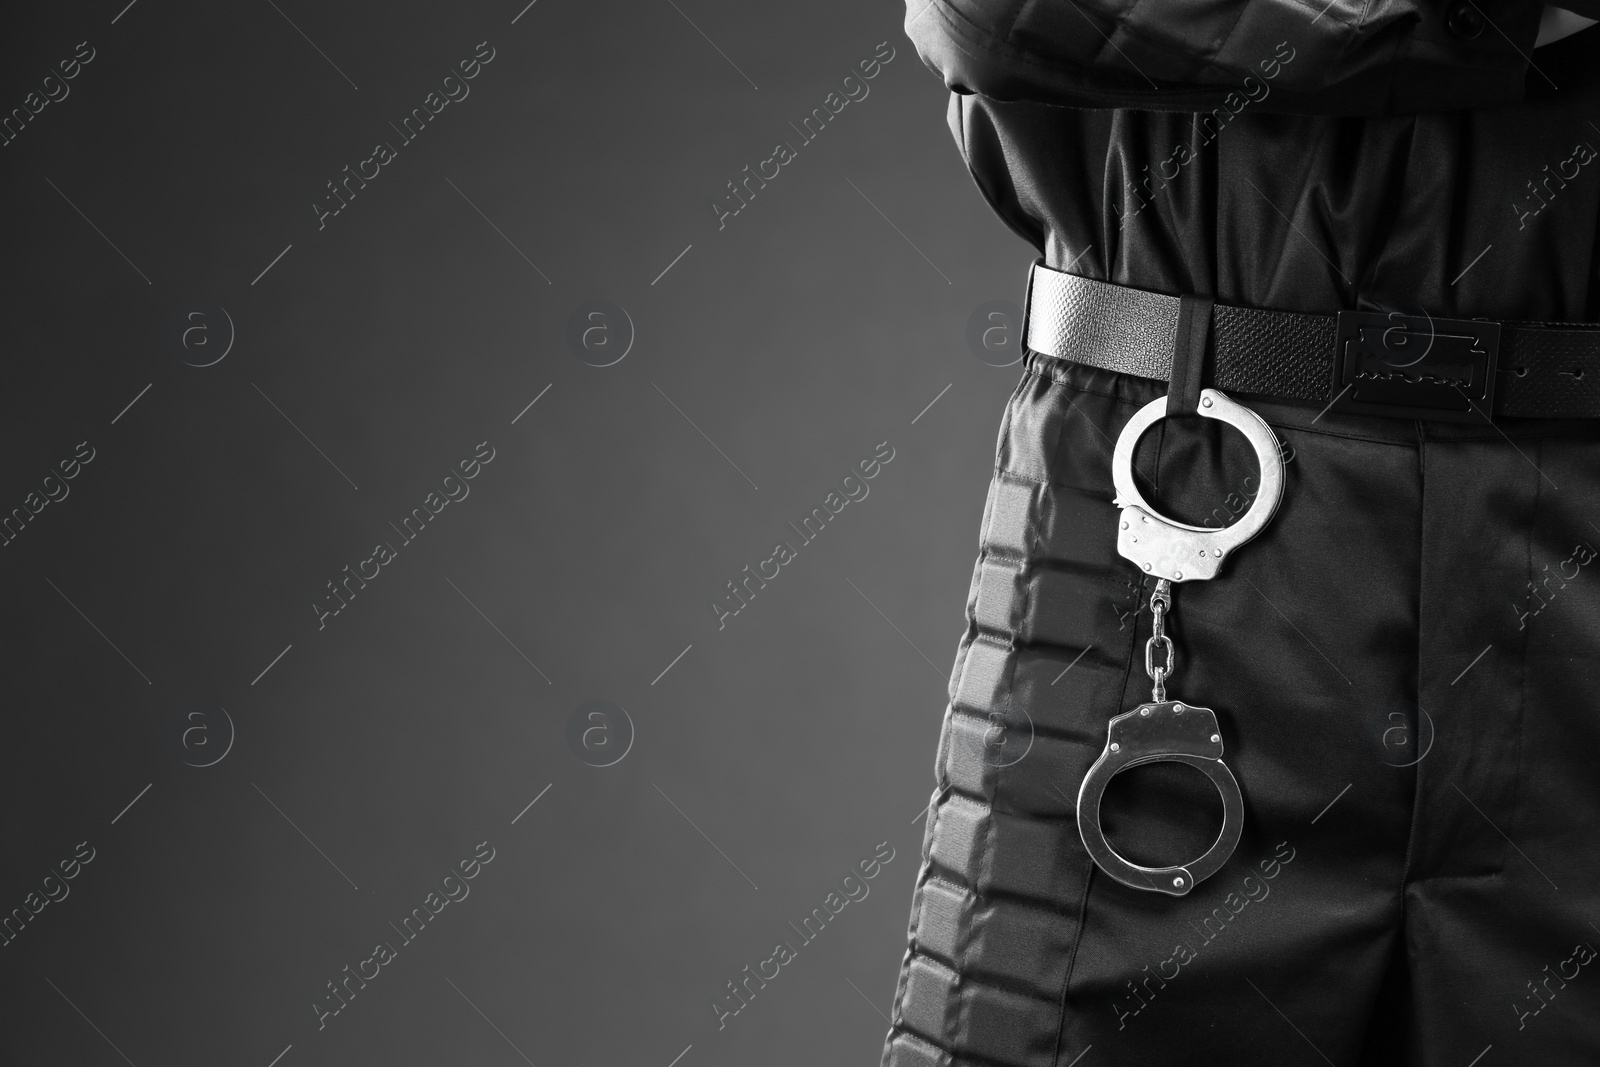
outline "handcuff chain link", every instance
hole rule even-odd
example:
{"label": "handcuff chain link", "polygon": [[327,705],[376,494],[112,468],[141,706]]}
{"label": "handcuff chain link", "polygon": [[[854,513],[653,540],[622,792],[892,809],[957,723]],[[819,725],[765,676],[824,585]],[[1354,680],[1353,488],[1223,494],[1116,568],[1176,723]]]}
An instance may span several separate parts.
{"label": "handcuff chain link", "polygon": [[[1172,605],[1170,580],[1163,578],[1157,582],[1150,604],[1153,617],[1152,635],[1147,641],[1145,649],[1145,668],[1152,681],[1152,700],[1157,703],[1165,702],[1166,696],[1166,680],[1175,669],[1176,661],[1175,647],[1165,632],[1165,618]],[[1155,666],[1154,655],[1158,646],[1163,652],[1163,664]]]}

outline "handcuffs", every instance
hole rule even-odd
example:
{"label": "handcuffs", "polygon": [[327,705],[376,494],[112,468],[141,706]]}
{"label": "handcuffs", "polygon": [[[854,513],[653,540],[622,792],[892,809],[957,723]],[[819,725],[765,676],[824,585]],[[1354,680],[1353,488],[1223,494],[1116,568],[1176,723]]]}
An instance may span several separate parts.
{"label": "handcuffs", "polygon": [[[1230,554],[1257,535],[1274,516],[1284,489],[1285,467],[1277,439],[1262,417],[1213,388],[1199,389],[1196,414],[1221,421],[1242,433],[1254,450],[1260,468],[1260,487],[1250,508],[1238,521],[1224,528],[1195,527],[1160,515],[1142,496],[1133,478],[1133,454],[1140,437],[1171,410],[1167,396],[1149,403],[1130,419],[1115,444],[1111,468],[1119,509],[1118,552],[1158,580],[1151,598],[1153,631],[1145,646],[1145,667],[1153,682],[1151,701],[1110,719],[1106,746],[1082,782],[1077,801],[1077,822],[1085,847],[1096,864],[1114,880],[1133,888],[1181,897],[1225,865],[1241,837],[1244,805],[1237,781],[1222,759],[1223,743],[1214,710],[1167,698],[1166,681],[1176,664],[1175,648],[1164,630],[1166,613],[1171,609],[1172,583],[1212,579]],[[1132,863],[1111,847],[1100,824],[1101,799],[1112,776],[1131,767],[1160,762],[1184,763],[1204,773],[1218,789],[1223,802],[1223,827],[1205,854],[1185,864],[1152,868]],[[1159,648],[1163,661],[1158,667],[1153,658]]]}

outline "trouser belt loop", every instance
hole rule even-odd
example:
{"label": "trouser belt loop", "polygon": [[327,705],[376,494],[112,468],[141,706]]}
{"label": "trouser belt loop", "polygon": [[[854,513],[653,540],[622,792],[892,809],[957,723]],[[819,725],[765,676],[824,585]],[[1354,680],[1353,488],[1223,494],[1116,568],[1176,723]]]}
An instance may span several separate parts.
{"label": "trouser belt loop", "polygon": [[1180,297],[1167,400],[1166,416],[1191,415],[1197,412],[1200,391],[1205,381],[1213,302],[1211,297],[1187,294]]}

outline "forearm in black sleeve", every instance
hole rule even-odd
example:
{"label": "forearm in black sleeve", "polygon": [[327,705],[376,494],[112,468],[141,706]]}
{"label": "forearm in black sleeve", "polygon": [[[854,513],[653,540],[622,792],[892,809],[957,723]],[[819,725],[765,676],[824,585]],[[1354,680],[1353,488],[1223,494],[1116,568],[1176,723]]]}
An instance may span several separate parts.
{"label": "forearm in black sleeve", "polygon": [[[1520,102],[1543,4],[1532,0],[1239,0],[1203,3],[1178,0],[907,0],[906,30],[924,61],[952,90],[1004,100],[1031,100],[1077,107],[1119,107],[1185,111],[1209,110],[1226,103],[1230,93],[1267,112],[1348,115],[1382,115],[1485,107]],[[1600,0],[1572,0],[1599,8]]]}

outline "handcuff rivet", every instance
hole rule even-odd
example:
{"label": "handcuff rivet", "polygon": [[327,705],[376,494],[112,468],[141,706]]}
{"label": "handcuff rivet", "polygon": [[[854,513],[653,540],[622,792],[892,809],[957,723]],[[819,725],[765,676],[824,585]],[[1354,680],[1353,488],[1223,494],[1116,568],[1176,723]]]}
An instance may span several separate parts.
{"label": "handcuff rivet", "polygon": [[1143,570],[1149,571],[1152,569],[1152,565],[1148,562],[1143,564]]}
{"label": "handcuff rivet", "polygon": [[1174,709],[1175,713],[1180,714],[1184,712],[1185,708],[1181,703],[1176,703]]}
{"label": "handcuff rivet", "polygon": [[1183,573],[1181,570],[1175,572],[1175,579],[1180,580],[1183,578]]}
{"label": "handcuff rivet", "polygon": [[1120,751],[1120,744],[1113,742],[1110,747],[1113,752]]}
{"label": "handcuff rivet", "polygon": [[1148,707],[1144,708],[1141,708],[1140,712],[1141,716],[1148,717],[1150,711]]}
{"label": "handcuff rivet", "polygon": [[1221,739],[1219,734],[1212,734],[1210,737],[1210,741],[1214,743],[1220,742]]}
{"label": "handcuff rivet", "polygon": [[1174,887],[1179,888],[1183,887],[1184,882],[1183,878],[1180,876],[1173,879],[1173,883]]}
{"label": "handcuff rivet", "polygon": [[1121,524],[1121,529],[1127,529],[1129,524],[1124,520]]}
{"label": "handcuff rivet", "polygon": [[1213,549],[1213,555],[1216,557],[1221,557],[1222,553],[1221,549]]}
{"label": "handcuff rivet", "polygon": [[1208,407],[1212,406],[1212,400],[1208,397],[1202,399],[1202,405]]}

